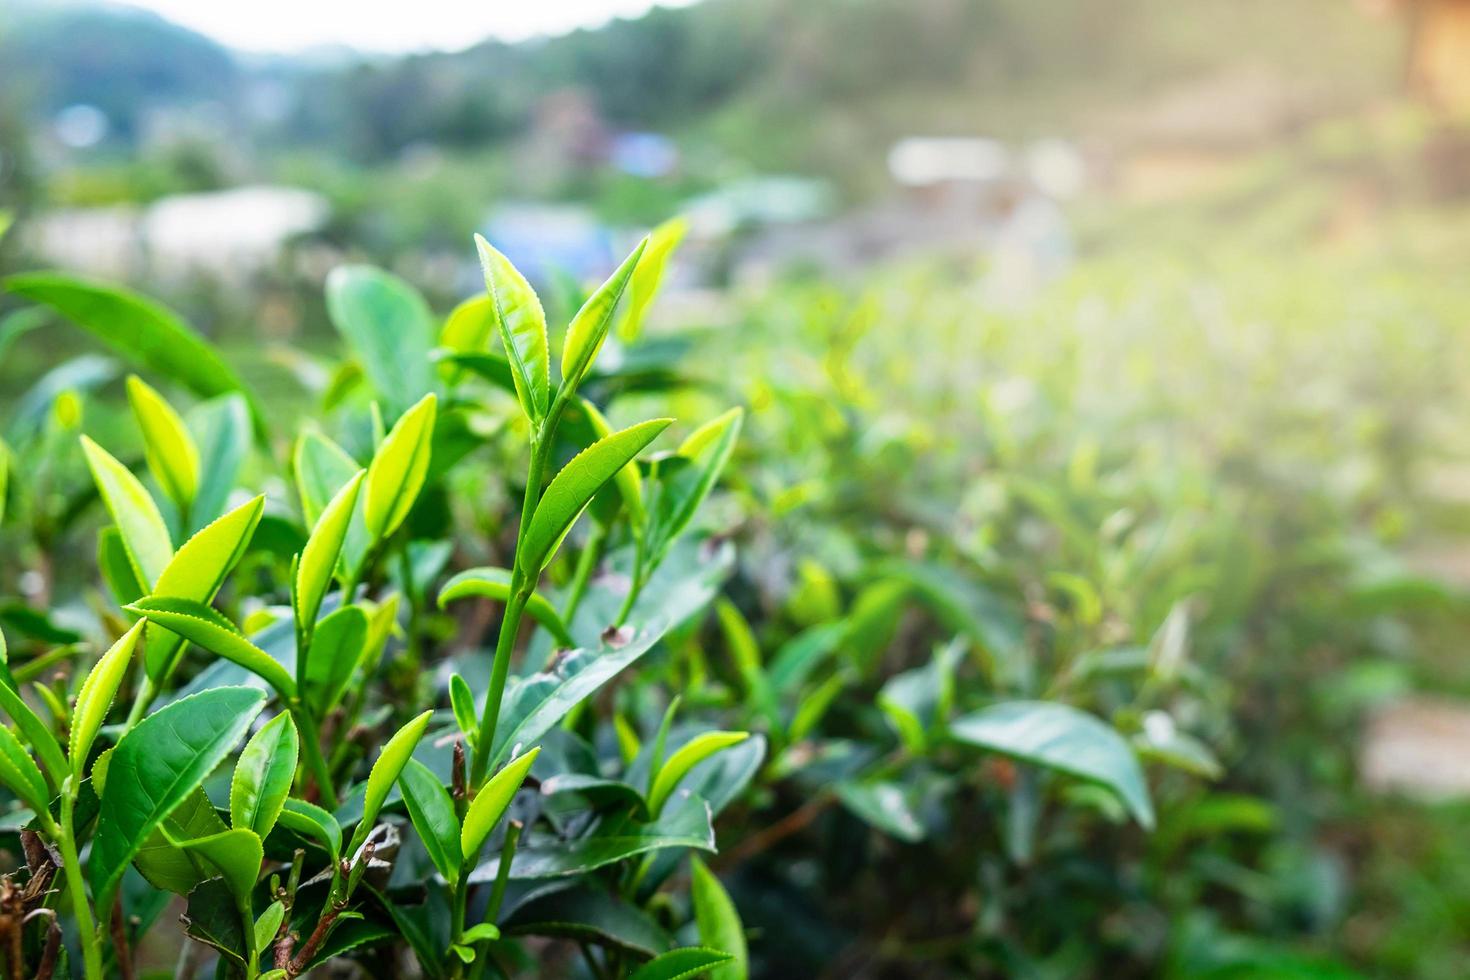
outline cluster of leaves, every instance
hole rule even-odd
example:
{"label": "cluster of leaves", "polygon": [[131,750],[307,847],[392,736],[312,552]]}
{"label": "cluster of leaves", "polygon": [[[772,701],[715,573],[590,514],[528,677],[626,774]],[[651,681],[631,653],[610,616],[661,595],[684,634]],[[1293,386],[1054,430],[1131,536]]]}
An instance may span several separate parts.
{"label": "cluster of leaves", "polygon": [[[546,318],[537,294],[504,256],[478,240],[487,291],[455,309],[436,333],[428,306],[405,282],[372,267],[343,267],[328,282],[328,307],[352,354],[334,382],[326,424],[303,427],[289,448],[295,504],[239,488],[248,466],[276,447],[266,411],[206,341],[162,307],[120,290],[42,273],[9,278],[7,290],[84,325],[140,368],[167,377],[203,399],[185,414],[136,374],[125,385],[142,452],[141,474],[77,429],[81,409],[76,362],[60,370],[1,457],[9,474],[78,444],[94,493],[59,504],[48,479],[16,484],[12,518],[43,548],[97,498],[107,519],[96,540],[97,615],[116,638],[89,668],[86,643],[54,605],[12,601],[1,621],[20,641],[0,678],[0,780],[16,802],[5,823],[28,860],[8,878],[26,914],[4,918],[4,959],[12,974],[133,976],[135,948],[175,894],[185,899],[186,964],[212,954],[220,976],[294,977],[342,955],[411,956],[426,977],[505,975],[526,958],[516,935],[569,938],[596,975],[659,980],[715,968],[745,974],[744,931],[718,879],[693,856],[685,904],[666,904],[684,854],[714,850],[713,815],[741,786],[710,783],[711,765],[736,750],[747,781],[763,751],[745,732],[706,731],[672,742],[673,701],[659,735],[635,759],[605,758],[592,696],[710,602],[731,565],[730,545],[689,531],[729,458],[742,424],[738,408],[694,428],[677,448],[646,462],[637,459],[673,421],[653,418],[615,431],[591,397],[617,379],[597,361],[612,332],[632,341],[681,229],[674,224],[640,245],[568,322],[554,373]],[[447,488],[487,440],[519,439],[529,459],[505,562],[445,573],[456,552]],[[460,652],[444,657],[456,620],[434,607],[467,608]],[[584,512],[588,527],[573,558],[558,556]],[[478,644],[499,609],[493,651]],[[688,922],[691,942],[678,944],[673,930]]]}

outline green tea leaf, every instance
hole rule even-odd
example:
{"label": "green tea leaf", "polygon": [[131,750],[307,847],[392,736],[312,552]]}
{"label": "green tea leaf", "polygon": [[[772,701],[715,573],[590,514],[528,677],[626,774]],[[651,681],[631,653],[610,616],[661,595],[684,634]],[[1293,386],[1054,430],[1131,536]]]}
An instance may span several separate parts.
{"label": "green tea leaf", "polygon": [[477,234],[475,241],[489,296],[494,305],[496,321],[518,398],[527,417],[535,424],[545,417],[549,407],[549,348],[544,310],[535,292],[507,258]]}
{"label": "green tea leaf", "polygon": [[342,831],[335,817],[324,809],[308,802],[288,797],[278,815],[279,824],[297,833],[311,838],[325,845],[331,856],[334,864],[340,860],[342,848]]}
{"label": "green tea leaf", "polygon": [[439,779],[428,767],[414,759],[410,759],[399,776],[399,784],[409,816],[433,863],[448,883],[455,883],[458,879],[461,865],[460,852],[460,830],[452,798]]}
{"label": "green tea leaf", "polygon": [[[467,569],[455,575],[442,588],[437,599],[441,609],[448,603],[469,596],[490,598],[503,603],[509,600],[512,574],[508,569],[488,567]],[[526,612],[551,633],[558,643],[568,647],[576,645],[558,611],[539,593],[534,591],[527,603]]]}
{"label": "green tea leaf", "polygon": [[[247,550],[262,517],[265,498],[261,495],[238,507],[204,527],[182,545],[159,576],[151,595],[193,600],[205,604],[211,602],[227,576]],[[182,642],[179,637],[163,629],[150,631],[146,648],[145,665],[149,676],[157,680],[163,676]]]}
{"label": "green tea leaf", "polygon": [[360,469],[335,495],[321,512],[298,562],[293,592],[293,604],[299,628],[308,637],[314,625],[322,601],[333,578],[366,472]]}
{"label": "green tea leaf", "polygon": [[367,473],[364,503],[364,517],[367,530],[376,541],[392,534],[407,516],[423,485],[428,471],[437,400],[431,393],[407,411],[392,428],[377,451]]}
{"label": "green tea leaf", "polygon": [[[606,818],[592,834],[570,840],[522,842],[515,855],[510,874],[512,880],[571,877],[580,875],[624,861],[639,855],[667,849],[693,849],[714,852],[715,844],[710,805],[704,799],[692,795],[677,798],[655,822],[642,822],[632,813]],[[494,881],[500,860],[497,855],[478,865],[470,876],[473,882]]]}
{"label": "green tea leaf", "polygon": [[103,794],[88,868],[98,908],[110,908],[112,896],[129,862],[148,837],[178,805],[229,755],[264,704],[264,694],[251,688],[224,687],[183,698],[142,719],[114,748]]}
{"label": "green tea leaf", "polygon": [[482,352],[488,349],[489,342],[496,329],[497,316],[494,298],[487,294],[471,297],[458,304],[447,318],[440,332],[438,341],[440,346],[456,352]]}
{"label": "green tea leaf", "polygon": [[600,440],[577,455],[553,478],[538,504],[517,556],[517,561],[524,572],[535,576],[548,563],[577,518],[599,489],[661,433],[672,420],[656,419],[637,424]]}
{"label": "green tea leaf", "polygon": [[113,701],[143,629],[143,623],[139,622],[113,644],[102,656],[87,675],[77,696],[72,716],[69,743],[69,753],[74,781],[81,782],[92,744]]}
{"label": "green tea leaf", "polygon": [[649,811],[656,817],[661,811],[665,802],[680,782],[695,765],[723,749],[740,743],[749,737],[748,732],[704,732],[681,747],[660,767],[653,781],[648,800]]}
{"label": "green tea leaf", "polygon": [[235,828],[204,838],[172,841],[177,847],[204,860],[223,877],[238,902],[246,901],[259,876],[263,857],[262,839],[251,829]]}
{"label": "green tea leaf", "polygon": [[98,536],[97,563],[103,578],[117,603],[124,606],[149,592],[148,585],[141,580],[117,528],[110,525],[101,529]]}
{"label": "green tea leaf", "polygon": [[186,414],[186,421],[197,445],[200,459],[200,476],[198,488],[189,511],[190,524],[195,530],[212,521],[223,513],[251,446],[251,425],[250,408],[244,397],[238,393],[231,393],[198,404]]}
{"label": "green tea leaf", "polygon": [[701,947],[686,947],[665,952],[644,964],[631,974],[628,980],[691,980],[713,967],[734,960],[731,955],[720,951]]}
{"label": "green tea leaf", "polygon": [[682,217],[676,217],[658,226],[649,235],[647,245],[633,272],[629,285],[629,299],[625,313],[618,326],[619,337],[625,342],[632,342],[640,333],[645,312],[658,292],[669,259],[688,231],[688,220]]}
{"label": "green tea leaf", "polygon": [[432,709],[422,713],[401,727],[384,746],[368,777],[362,815],[347,851],[349,857],[356,855],[374,826],[379,812],[389,792],[410,759],[433,714]]}
{"label": "green tea leaf", "polygon": [[173,547],[167,527],[152,497],[132,473],[110,454],[84,435],[81,441],[86,458],[104,504],[120,532],[141,579],[150,585],[156,581],[173,556]]}
{"label": "green tea leaf", "polygon": [[42,813],[48,810],[52,794],[42,773],[26,749],[8,727],[0,726],[0,781],[36,813]]}
{"label": "green tea leaf", "polygon": [[574,391],[599,352],[610,330],[618,304],[628,286],[629,281],[648,244],[646,237],[612,274],[607,281],[592,294],[573,318],[566,331],[561,360],[562,385],[565,390]]}
{"label": "green tea leaf", "polygon": [[50,727],[42,721],[20,695],[8,675],[0,681],[0,706],[16,725],[24,739],[36,753],[55,787],[59,788],[71,771],[60,745]]}
{"label": "green tea leaf", "polygon": [[259,950],[267,950],[273,942],[285,917],[285,907],[279,900],[271,903],[257,919],[254,928],[254,940],[255,948]]}
{"label": "green tea leaf", "polygon": [[642,958],[655,956],[673,945],[670,936],[649,914],[626,899],[599,887],[588,885],[542,896],[529,901],[510,916],[503,931],[508,935],[528,935],[551,936],[598,944]]}
{"label": "green tea leaf", "polygon": [[686,529],[716,483],[728,460],[738,439],[743,418],[743,409],[737,407],[712,420],[692,433],[679,448],[678,457],[689,460],[690,466],[672,467],[667,478],[661,478],[665,467],[660,463],[660,475],[649,533],[649,551],[655,562],[660,560],[673,540]]}
{"label": "green tea leaf", "polygon": [[286,699],[294,697],[297,691],[295,681],[280,662],[253,644],[231,621],[205,603],[190,599],[162,596],[150,596],[128,606],[126,610],[149,620],[195,644],[256,674]]}
{"label": "green tea leaf", "polygon": [[237,900],[230,887],[222,878],[210,878],[197,885],[188,895],[186,909],[181,918],[187,936],[220,952],[220,963],[238,971],[245,971],[247,951],[247,939]]}
{"label": "green tea leaf", "polygon": [[470,740],[472,749],[475,735],[478,729],[477,715],[473,694],[468,684],[459,673],[451,675],[449,687],[451,706],[457,722],[462,732]]}
{"label": "green tea leaf", "polygon": [[245,394],[259,429],[260,412],[242,382],[212,347],[172,311],[121,287],[88,282],[51,272],[11,276],[2,283],[9,292],[46,305],[85,328],[135,364],[174,379],[201,396],[208,397],[238,390]]}
{"label": "green tea leaf", "polygon": [[476,861],[485,842],[507,809],[540,751],[540,747],[534,747],[510,762],[483,785],[473,798],[465,815],[460,841],[463,859],[468,862]]}
{"label": "green tea leaf", "polygon": [[[641,529],[646,521],[643,499],[643,482],[637,463],[630,462],[617,471],[613,479],[618,489],[621,500],[629,515],[629,521],[635,529]],[[581,399],[580,404],[598,440],[606,438],[613,433],[610,424],[600,411],[589,401]]]}
{"label": "green tea leaf", "polygon": [[691,891],[700,941],[703,945],[729,953],[733,961],[709,971],[710,980],[747,980],[749,967],[747,945],[743,926],[735,906],[719,880],[698,857],[691,857],[692,884]]}
{"label": "green tea leaf", "polygon": [[863,781],[843,780],[834,787],[836,795],[849,810],[869,824],[900,840],[911,843],[923,840],[925,829],[901,786],[893,782],[876,780]]}
{"label": "green tea leaf", "polygon": [[328,276],[326,286],[328,312],[332,322],[356,354],[369,381],[385,401],[394,416],[435,389],[435,380],[429,354],[433,339],[432,315],[421,295],[407,282],[382,270],[364,265],[349,265],[336,268]]}
{"label": "green tea leaf", "polygon": [[299,437],[293,450],[292,467],[306,525],[315,527],[329,502],[361,469],[357,462],[332,440],[317,432],[307,432]]}
{"label": "green tea leaf", "polygon": [[950,734],[960,742],[1100,784],[1116,793],[1141,825],[1150,830],[1154,824],[1154,813],[1141,768],[1131,746],[1117,731],[1094,716],[1064,704],[1035,701],[1017,701],[993,705],[957,719],[950,726]]}
{"label": "green tea leaf", "polygon": [[192,501],[199,485],[200,461],[197,448],[181,417],[161,395],[135,374],[127,378],[127,393],[135,418],[144,437],[146,459],[150,470],[159,484],[181,509],[186,509]]}
{"label": "green tea leaf", "polygon": [[320,621],[311,642],[305,668],[303,695],[318,718],[326,714],[339,702],[361,661],[369,630],[368,617],[360,606],[350,605],[339,608]]}
{"label": "green tea leaf", "polygon": [[236,765],[231,782],[230,797],[231,826],[253,830],[262,839],[269,835],[276,822],[288,795],[297,769],[299,748],[298,731],[289,713],[283,712],[258,731],[247,743]]}

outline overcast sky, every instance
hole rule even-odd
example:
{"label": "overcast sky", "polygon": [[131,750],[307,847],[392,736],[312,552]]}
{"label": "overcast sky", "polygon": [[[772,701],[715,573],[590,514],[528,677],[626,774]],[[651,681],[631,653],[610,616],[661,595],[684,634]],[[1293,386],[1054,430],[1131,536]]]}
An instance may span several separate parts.
{"label": "overcast sky", "polygon": [[[432,49],[458,50],[491,36],[518,41],[540,35],[563,33],[578,27],[598,25],[616,16],[637,16],[656,4],[649,0],[370,0],[125,0],[130,5],[149,9],[233,47],[255,52],[293,52],[324,45],[343,45],[372,52],[399,52]],[[658,0],[661,6],[686,5],[694,0]]]}

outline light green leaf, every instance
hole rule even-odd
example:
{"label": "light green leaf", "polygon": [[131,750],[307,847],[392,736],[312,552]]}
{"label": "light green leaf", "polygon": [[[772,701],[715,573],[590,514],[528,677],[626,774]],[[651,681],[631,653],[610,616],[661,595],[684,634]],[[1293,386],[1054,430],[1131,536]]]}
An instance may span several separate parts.
{"label": "light green leaf", "polygon": [[194,791],[235,746],[265,702],[263,692],[249,688],[224,686],[187,697],[168,705],[141,720],[114,748],[103,795],[88,868],[98,908],[111,908],[116,888],[131,858],[170,813]]}
{"label": "light green leaf", "polygon": [[437,402],[431,393],[407,411],[392,428],[375,454],[367,474],[364,504],[364,517],[367,530],[374,540],[381,540],[395,531],[406,517],[421,489],[428,471]]}
{"label": "light green leaf", "polygon": [[552,479],[537,507],[516,559],[524,572],[535,576],[548,563],[577,518],[600,488],[660,434],[671,423],[671,419],[656,419],[637,424],[600,440],[577,455]]}
{"label": "light green leaf", "polygon": [[262,839],[249,829],[235,828],[207,837],[190,840],[172,840],[173,844],[186,852],[199,856],[220,873],[238,902],[242,903],[247,900],[259,877],[263,856]]}
{"label": "light green leaf", "polygon": [[324,844],[331,855],[334,864],[340,860],[342,845],[342,831],[335,817],[324,809],[308,802],[289,797],[284,803],[278,817],[279,824],[295,832],[316,840]]}
{"label": "light green leaf", "polygon": [[459,827],[453,800],[438,778],[428,767],[414,759],[410,759],[399,776],[399,784],[410,818],[432,861],[446,881],[452,884],[458,881],[461,864],[459,849]]}
{"label": "light green leaf", "polygon": [[336,494],[321,512],[298,562],[293,592],[293,603],[299,630],[309,638],[323,599],[332,580],[353,515],[365,471],[360,470]]}
{"label": "light green leaf", "polygon": [[[643,482],[637,463],[630,462],[617,471],[613,478],[624,506],[628,512],[630,522],[635,529],[641,529],[646,521],[643,499]],[[606,438],[613,433],[610,424],[600,411],[589,401],[581,399],[580,404],[598,440]]]}
{"label": "light green leaf", "polygon": [[476,794],[466,813],[460,837],[462,855],[466,862],[475,863],[485,842],[510,804],[540,750],[534,747],[513,760],[485,783]]}
{"label": "light green leaf", "polygon": [[236,765],[231,782],[230,797],[231,826],[253,830],[262,839],[269,835],[276,822],[288,795],[297,769],[300,737],[289,713],[283,712],[259,730],[247,743]]}
{"label": "light green leaf", "polygon": [[653,781],[648,800],[648,806],[651,814],[657,817],[666,801],[680,782],[695,765],[723,749],[740,743],[749,737],[748,732],[705,732],[695,737],[676,751],[659,769]]}
{"label": "light green leaf", "polygon": [[732,961],[733,957],[728,953],[702,947],[686,947],[665,952],[644,964],[631,974],[628,980],[691,980],[718,965]]}
{"label": "light green leaf", "polygon": [[127,394],[136,420],[143,434],[147,464],[161,487],[180,508],[187,510],[199,487],[200,463],[198,450],[182,418],[160,394],[134,374],[127,378]]}
{"label": "light green leaf", "polygon": [[845,780],[835,784],[836,795],[848,809],[869,824],[900,840],[911,843],[922,840],[925,830],[902,786],[889,781],[873,780],[863,781]]}
{"label": "light green leaf", "polygon": [[103,578],[118,604],[125,605],[148,593],[149,589],[146,583],[142,582],[117,528],[110,525],[100,530],[98,536],[97,563]]}
{"label": "light green leaf", "polygon": [[708,971],[710,980],[747,980],[749,967],[747,945],[743,926],[735,906],[719,880],[698,857],[691,857],[692,882],[691,893],[700,941],[703,945],[729,953],[733,961]]}
{"label": "light green leaf", "polygon": [[[509,600],[512,574],[509,570],[491,567],[467,569],[453,576],[439,592],[438,602],[441,609],[449,602],[470,596],[490,598],[503,603]],[[567,627],[554,607],[539,593],[533,592],[527,603],[526,612],[551,633],[558,643],[568,647],[576,646]]]}
{"label": "light green leaf", "polygon": [[[247,550],[263,513],[265,498],[261,495],[227,513],[200,530],[182,545],[159,576],[152,595],[194,600],[206,604],[212,600],[227,576]],[[182,642],[179,637],[162,629],[150,630],[146,646],[145,665],[149,677],[158,680],[167,670]]]}
{"label": "light green leaf", "polygon": [[643,319],[660,286],[669,258],[687,233],[689,221],[682,217],[676,217],[658,226],[649,236],[647,245],[633,272],[629,285],[629,294],[626,312],[618,326],[619,337],[625,342],[632,342],[640,333]]}
{"label": "light green leaf", "polygon": [[82,778],[90,749],[112,703],[143,629],[143,623],[138,622],[105,652],[85,678],[78,694],[72,716],[69,743],[69,755],[74,779],[79,783]]}
{"label": "light green leaf", "polygon": [[562,387],[573,392],[596,357],[610,330],[618,304],[628,286],[629,281],[648,244],[648,239],[644,238],[602,286],[592,294],[573,318],[566,331],[561,361]]}
{"label": "light green leaf", "polygon": [[544,310],[535,292],[507,258],[477,234],[475,241],[488,292],[495,308],[496,320],[518,398],[527,417],[534,423],[540,423],[549,409],[549,348]]}
{"label": "light green leaf", "polygon": [[149,596],[124,608],[177,634],[187,640],[256,674],[286,699],[294,697],[297,691],[295,681],[279,662],[248,640],[235,624],[207,604],[195,600],[162,596]]}
{"label": "light green leaf", "polygon": [[488,349],[489,342],[496,329],[497,316],[494,298],[487,294],[472,297],[458,304],[447,318],[440,332],[439,345],[452,351],[468,353],[482,353]]}
{"label": "light green leaf", "polygon": [[51,273],[35,273],[9,277],[3,284],[9,292],[48,306],[85,328],[138,366],[171,377],[205,398],[237,390],[246,394],[259,429],[260,412],[241,381],[212,347],[173,312],[137,294],[121,288]]}
{"label": "light green leaf", "polygon": [[43,775],[25,748],[10,729],[0,725],[0,781],[36,813],[46,812],[52,795]]}
{"label": "light green leaf", "polygon": [[492,923],[481,922],[465,930],[461,937],[461,941],[468,944],[472,944],[485,941],[493,941],[500,938],[500,929]]}
{"label": "light green leaf", "polygon": [[369,381],[395,416],[435,389],[435,379],[429,355],[433,339],[432,313],[420,294],[402,279],[367,265],[348,265],[332,270],[326,284],[328,312],[333,323],[356,354]]}
{"label": "light green leaf", "polygon": [[132,473],[110,454],[85,435],[81,437],[83,449],[103,502],[117,527],[142,580],[151,585],[156,582],[173,555],[173,547],[167,527],[152,497]]}
{"label": "light green leaf", "polygon": [[460,674],[456,673],[451,675],[449,686],[451,705],[457,723],[462,731],[470,741],[470,747],[474,748],[474,740],[478,727],[477,717],[473,694],[468,684]]}
{"label": "light green leaf", "polygon": [[[271,946],[278,932],[285,915],[284,905],[279,901],[275,901],[257,918],[254,928],[254,942],[256,950],[266,950]],[[265,980],[266,975],[262,974],[258,980]],[[285,978],[285,970],[279,972]]]}
{"label": "light green leaf", "polygon": [[42,721],[20,695],[7,676],[0,680],[0,706],[16,725],[24,739],[38,755],[55,788],[59,788],[70,773],[70,767],[58,741],[48,725]]}
{"label": "light green leaf", "polygon": [[356,461],[332,440],[317,432],[305,432],[298,438],[293,451],[292,466],[305,523],[309,526],[315,527],[329,502],[361,469]]}
{"label": "light green leaf", "polygon": [[321,620],[312,638],[305,666],[303,696],[318,718],[337,705],[351,680],[362,658],[369,631],[368,617],[360,606],[349,605],[340,608]]}
{"label": "light green leaf", "polygon": [[199,404],[188,412],[186,419],[200,454],[200,478],[198,488],[189,511],[190,524],[196,529],[212,521],[223,513],[251,446],[251,422],[249,405],[240,393],[231,393]]}
{"label": "light green leaf", "polygon": [[411,720],[399,729],[384,747],[369,773],[364,800],[362,815],[347,851],[349,857],[355,856],[371,831],[387,795],[411,757],[433,714],[429,709]]}
{"label": "light green leaf", "polygon": [[1150,829],[1154,826],[1154,813],[1141,769],[1130,745],[1117,731],[1094,716],[1064,704],[1035,701],[1017,701],[992,705],[953,721],[949,732],[960,742],[1101,784],[1118,795],[1141,825]]}
{"label": "light green leaf", "polygon": [[661,462],[649,534],[648,549],[655,563],[660,561],[673,541],[686,529],[714,486],[729,459],[740,433],[744,410],[737,407],[715,418],[692,433],[679,448],[677,458],[689,461],[688,465],[667,467]]}

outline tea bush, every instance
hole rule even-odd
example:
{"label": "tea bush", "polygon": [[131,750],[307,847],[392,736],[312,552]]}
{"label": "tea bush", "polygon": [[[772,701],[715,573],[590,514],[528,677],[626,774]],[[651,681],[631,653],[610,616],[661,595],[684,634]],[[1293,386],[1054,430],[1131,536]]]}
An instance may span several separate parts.
{"label": "tea bush", "polygon": [[[278,351],[313,395],[272,394],[171,311],[124,289],[46,273],[12,274],[0,350],[75,323],[112,351],[63,360],[14,401],[6,433],[0,622],[10,643],[0,686],[8,873],[0,890],[0,953],[12,975],[132,975],[169,957],[182,975],[291,977],[331,962],[373,975],[615,977],[1313,975],[1339,969],[1333,860],[1317,829],[1352,797],[1343,725],[1406,643],[1403,627],[1455,600],[1399,566],[1390,547],[1417,529],[1417,465],[1431,453],[1455,379],[1454,298],[1315,270],[1226,261],[1205,286],[1194,273],[1159,264],[1148,277],[1099,262],[1027,312],[999,314],[964,280],[934,269],[892,271],[859,290],[792,284],[742,304],[722,329],[645,333],[643,323],[682,228],[662,226],[601,286],[554,317],[506,257],[477,241],[487,289],[440,318],[406,281],[366,265],[338,268],[325,285],[340,356]],[[126,413],[110,409],[124,361]]]}

